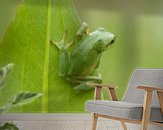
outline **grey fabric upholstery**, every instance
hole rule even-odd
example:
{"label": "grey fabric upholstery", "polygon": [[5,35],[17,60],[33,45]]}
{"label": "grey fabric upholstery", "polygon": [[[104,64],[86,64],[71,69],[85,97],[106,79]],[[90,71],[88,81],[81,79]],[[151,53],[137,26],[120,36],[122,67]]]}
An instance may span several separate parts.
{"label": "grey fabric upholstery", "polygon": [[106,115],[117,117],[125,118],[129,119],[140,120],[141,116],[142,109],[142,105],[140,104],[128,103],[116,101],[112,101],[96,100],[91,100],[86,102],[86,107],[85,109],[90,112]]}
{"label": "grey fabric upholstery", "polygon": [[[95,101],[91,100],[86,102],[86,110],[90,112],[100,114],[129,119],[136,120],[141,120],[142,116],[143,103],[144,99],[144,92],[145,91],[136,89],[137,86],[150,86],[154,87],[154,86],[163,88],[163,69],[136,69],[133,73],[129,82],[127,91],[122,101],[123,102],[115,101],[109,101],[97,100]],[[163,116],[161,113],[161,112],[158,100],[156,93],[153,94],[152,104],[152,108],[150,120],[153,121],[159,122],[163,122]]]}
{"label": "grey fabric upholstery", "polygon": [[[116,101],[112,101],[96,100],[91,100],[86,102],[86,108],[85,108],[88,112],[97,113],[99,114],[122,118],[134,120],[141,120],[142,118],[143,105],[141,104],[131,103]],[[151,116],[150,120],[152,121],[159,122],[163,122],[163,117],[162,117],[160,108],[156,107],[153,107],[151,112]]]}
{"label": "grey fabric upholstery", "polygon": [[[143,104],[144,98],[144,92],[143,90],[139,90],[134,87],[136,87],[140,85],[150,86],[154,86],[158,87],[163,88],[163,69],[136,69],[133,73],[129,82],[128,88],[124,97],[123,101],[128,102],[134,103],[138,103]],[[158,99],[156,93],[154,93],[153,96],[152,105],[155,106],[159,106]]]}

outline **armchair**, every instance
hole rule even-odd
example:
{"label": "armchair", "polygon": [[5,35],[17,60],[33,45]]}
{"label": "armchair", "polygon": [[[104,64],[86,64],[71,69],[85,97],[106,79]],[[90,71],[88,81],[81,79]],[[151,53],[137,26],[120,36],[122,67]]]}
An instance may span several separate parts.
{"label": "armchair", "polygon": [[[92,130],[96,130],[97,120],[98,122],[98,117],[108,118],[111,119],[120,121],[124,130],[127,130],[126,122],[127,123],[141,124],[141,130],[147,130],[148,126],[148,124],[157,125],[158,125],[163,129],[163,117],[163,69],[136,69],[133,73],[131,77],[130,81],[128,85],[128,88],[122,101],[118,101],[118,100],[115,89],[112,85],[95,84],[91,83],[90,85],[95,87],[95,100],[91,100],[86,102],[86,110],[89,112],[93,113],[93,119]],[[103,87],[107,88],[112,100],[112,101],[99,100],[101,99],[101,91]]]}

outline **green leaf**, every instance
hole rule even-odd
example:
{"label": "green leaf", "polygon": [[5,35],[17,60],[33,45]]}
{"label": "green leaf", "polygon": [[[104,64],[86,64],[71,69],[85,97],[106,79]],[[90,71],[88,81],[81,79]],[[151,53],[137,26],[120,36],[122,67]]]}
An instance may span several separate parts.
{"label": "green leaf", "polygon": [[1,107],[0,110],[0,114],[6,111],[7,109],[7,107]]}
{"label": "green leaf", "polygon": [[15,64],[11,63],[9,64],[4,67],[0,69],[0,88],[3,86],[6,80],[7,75],[10,73],[14,65]]}
{"label": "green leaf", "polygon": [[11,123],[6,123],[2,126],[0,126],[0,130],[19,130],[19,128],[15,127],[17,126]]}
{"label": "green leaf", "polygon": [[10,102],[5,105],[1,108],[0,109],[0,113],[2,113],[13,107],[18,105],[22,105],[27,104],[33,101],[37,98],[43,95],[41,93],[37,93],[25,92],[21,92],[19,93],[14,97],[13,101]]}
{"label": "green leaf", "polygon": [[74,85],[69,83],[68,81],[58,76],[58,71],[59,51],[54,45],[50,44],[50,40],[52,39],[56,41],[60,40],[64,32],[67,31],[68,33],[67,38],[67,42],[71,42],[73,40],[80,25],[80,22],[74,8],[71,0],[25,0],[21,5],[17,11],[15,18],[9,27],[5,35],[3,42],[0,46],[0,63],[5,64],[12,61],[15,65],[12,75],[6,85],[6,89],[0,95],[0,105],[4,102],[9,100],[16,92],[23,91],[30,91],[41,92],[44,96],[34,102],[24,106],[19,109],[17,108],[13,111],[20,112],[83,112],[84,110],[85,101],[92,98],[93,92],[89,92],[77,94],[73,89]]}
{"label": "green leaf", "polygon": [[21,105],[26,104],[31,102],[37,98],[43,95],[40,93],[36,93],[26,92],[22,92],[17,94],[12,102],[12,105]]}

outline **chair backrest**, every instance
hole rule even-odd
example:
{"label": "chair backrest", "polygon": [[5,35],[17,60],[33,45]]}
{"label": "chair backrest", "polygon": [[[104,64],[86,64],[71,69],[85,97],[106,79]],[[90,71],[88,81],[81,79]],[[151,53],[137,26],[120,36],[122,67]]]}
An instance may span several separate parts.
{"label": "chair backrest", "polygon": [[[128,88],[125,95],[123,99],[123,101],[127,102],[143,104],[144,98],[144,92],[145,91],[136,89],[136,87],[142,85],[149,86],[153,86],[163,88],[163,69],[136,69],[133,73],[129,82],[128,87]],[[153,95],[152,104],[152,106],[159,106],[158,98],[156,94],[156,91]]]}

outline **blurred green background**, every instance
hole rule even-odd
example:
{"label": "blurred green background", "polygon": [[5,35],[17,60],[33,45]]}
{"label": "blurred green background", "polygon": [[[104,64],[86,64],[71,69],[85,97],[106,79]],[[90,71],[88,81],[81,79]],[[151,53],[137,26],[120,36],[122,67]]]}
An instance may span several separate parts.
{"label": "blurred green background", "polygon": [[118,0],[74,0],[77,9],[80,17],[82,21],[86,21],[89,25],[92,30],[96,29],[98,27],[105,27],[108,31],[112,32],[117,36],[115,44],[112,48],[103,54],[100,66],[98,71],[102,74],[105,83],[110,83],[114,84],[118,86],[118,94],[120,98],[122,98],[126,89],[129,78],[133,69],[140,67],[141,68],[163,68],[163,59],[162,61],[163,51],[163,1],[161,0],[122,0],[124,1]]}
{"label": "blurred green background", "polygon": [[[115,34],[117,38],[115,44],[111,49],[104,53],[102,57],[100,66],[99,71],[102,75],[105,83],[111,83],[119,87],[117,88],[119,98],[122,98],[126,89],[128,80],[131,73],[134,69],[138,67],[145,68],[163,68],[163,63],[162,59],[163,51],[163,1],[161,0],[136,0],[123,0],[125,1],[117,0],[74,0],[74,4],[81,20],[87,22],[92,31],[99,27],[104,27],[109,31]],[[0,43],[2,40],[7,28],[14,17],[16,10],[18,6],[22,0],[0,0]],[[106,91],[104,91],[106,97]]]}

